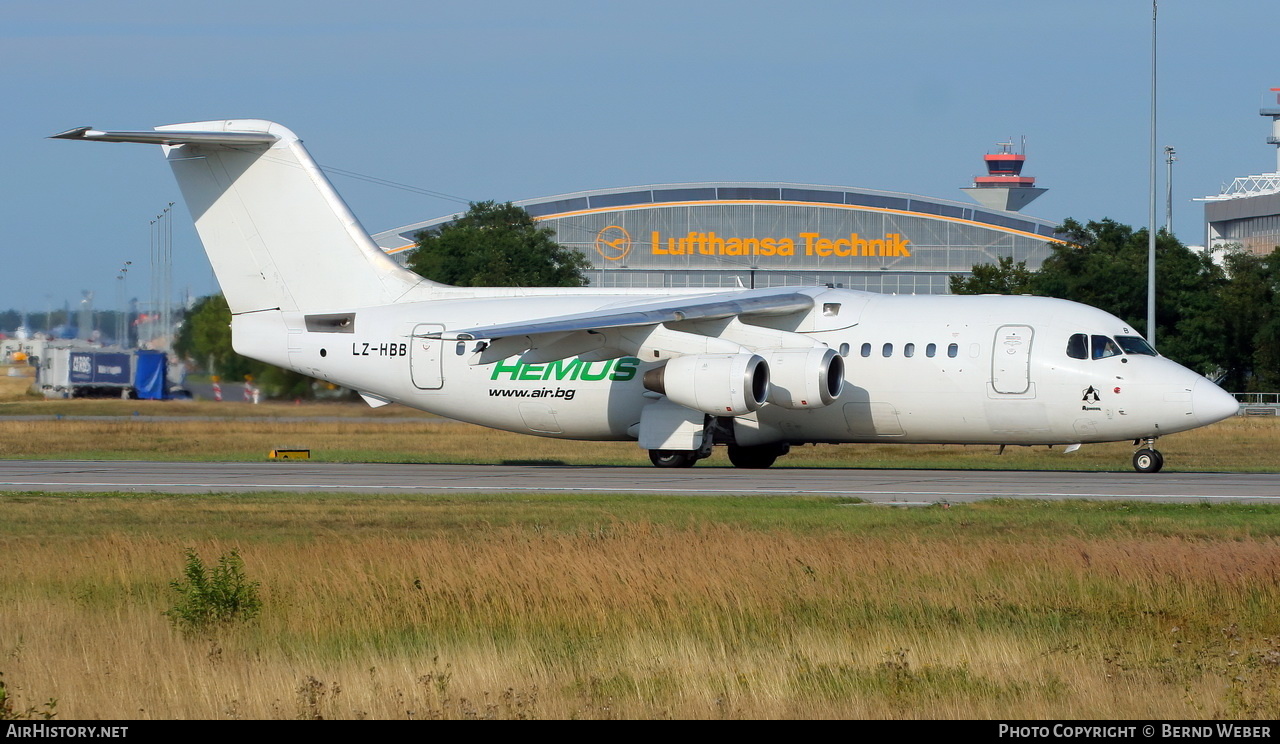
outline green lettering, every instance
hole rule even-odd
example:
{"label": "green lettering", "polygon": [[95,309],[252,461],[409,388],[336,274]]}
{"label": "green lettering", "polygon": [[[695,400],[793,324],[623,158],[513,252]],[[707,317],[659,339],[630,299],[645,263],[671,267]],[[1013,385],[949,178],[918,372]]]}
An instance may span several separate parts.
{"label": "green lettering", "polygon": [[579,379],[589,381],[597,381],[605,379],[616,360],[601,362],[602,368],[598,374],[592,372],[591,369],[594,362],[585,363],[581,369]]}
{"label": "green lettering", "polygon": [[520,374],[514,379],[525,380],[539,380],[543,379],[544,369],[544,365],[530,364],[521,364]]}
{"label": "green lettering", "polygon": [[629,381],[635,377],[640,360],[634,357],[625,357],[617,361],[615,369],[609,378],[613,381]]}
{"label": "green lettering", "polygon": [[[515,361],[510,364],[504,363],[508,360],[502,360],[494,364],[491,374],[491,380],[498,380],[500,375],[504,374],[508,375],[510,379],[515,379],[515,375],[520,372],[522,366],[519,361]],[[515,357],[510,358],[515,360]]]}

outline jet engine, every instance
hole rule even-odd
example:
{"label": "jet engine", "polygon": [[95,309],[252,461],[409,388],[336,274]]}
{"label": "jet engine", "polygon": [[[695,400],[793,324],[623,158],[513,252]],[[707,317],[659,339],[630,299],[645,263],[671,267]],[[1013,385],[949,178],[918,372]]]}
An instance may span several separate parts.
{"label": "jet engine", "polygon": [[832,349],[824,347],[815,347],[807,349],[782,349],[762,351],[769,365],[770,383],[768,401],[788,409],[807,409],[820,408],[831,404],[840,394],[843,388],[845,367],[843,358]]}
{"label": "jet engine", "polygon": [[643,378],[644,388],[665,395],[669,400],[682,406],[716,416],[739,416],[759,409],[769,397],[770,383],[769,365],[760,355],[747,353],[730,354],[697,354],[680,356],[672,359],[662,366],[647,371]]}

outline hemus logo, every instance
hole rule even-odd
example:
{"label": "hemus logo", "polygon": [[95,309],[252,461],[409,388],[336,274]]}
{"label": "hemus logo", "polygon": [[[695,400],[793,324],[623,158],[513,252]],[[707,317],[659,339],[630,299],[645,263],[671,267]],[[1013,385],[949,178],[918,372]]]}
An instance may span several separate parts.
{"label": "hemus logo", "polygon": [[578,358],[559,360],[543,364],[531,364],[521,363],[515,357],[494,364],[491,374],[491,381],[500,379],[534,381],[546,380],[619,381],[629,381],[635,377],[641,362],[637,357],[626,357],[598,362],[585,362]]}

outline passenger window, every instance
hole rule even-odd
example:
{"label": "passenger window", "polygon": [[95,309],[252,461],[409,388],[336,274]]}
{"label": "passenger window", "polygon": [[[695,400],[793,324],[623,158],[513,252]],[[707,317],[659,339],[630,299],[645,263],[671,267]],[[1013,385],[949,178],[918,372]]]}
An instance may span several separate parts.
{"label": "passenger window", "polygon": [[912,342],[905,345],[903,350],[904,356],[909,358],[914,356],[915,346]]}
{"label": "passenger window", "polygon": [[1135,336],[1116,336],[1115,340],[1123,350],[1127,354],[1158,356],[1157,352],[1151,347],[1145,339]]}
{"label": "passenger window", "polygon": [[949,358],[956,358],[958,354],[958,345],[954,343],[948,345],[947,354]]}
{"label": "passenger window", "polygon": [[935,356],[936,352],[936,344],[931,343],[926,346],[926,356],[931,358]]}
{"label": "passenger window", "polygon": [[1092,335],[1092,358],[1096,360],[1123,354],[1120,348],[1110,337],[1098,335]]}
{"label": "passenger window", "polygon": [[882,350],[882,356],[887,358],[892,356],[893,350],[893,343],[884,343]]}
{"label": "passenger window", "polygon": [[871,350],[872,348],[870,343],[864,343],[861,347],[860,352],[862,357],[869,357],[871,354]]}
{"label": "passenger window", "polygon": [[1071,336],[1068,341],[1066,352],[1070,358],[1079,359],[1088,359],[1088,338],[1086,334],[1078,333]]}

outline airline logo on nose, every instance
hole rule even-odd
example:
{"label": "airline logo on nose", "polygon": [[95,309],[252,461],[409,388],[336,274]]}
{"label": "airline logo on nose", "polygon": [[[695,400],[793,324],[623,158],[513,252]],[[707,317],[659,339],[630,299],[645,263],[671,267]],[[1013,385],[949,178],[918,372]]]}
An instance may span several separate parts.
{"label": "airline logo on nose", "polygon": [[1085,405],[1080,406],[1082,411],[1102,411],[1101,407],[1097,405],[1087,405],[1091,403],[1097,404],[1100,403],[1100,391],[1091,384],[1084,392],[1082,396],[1082,401]]}

